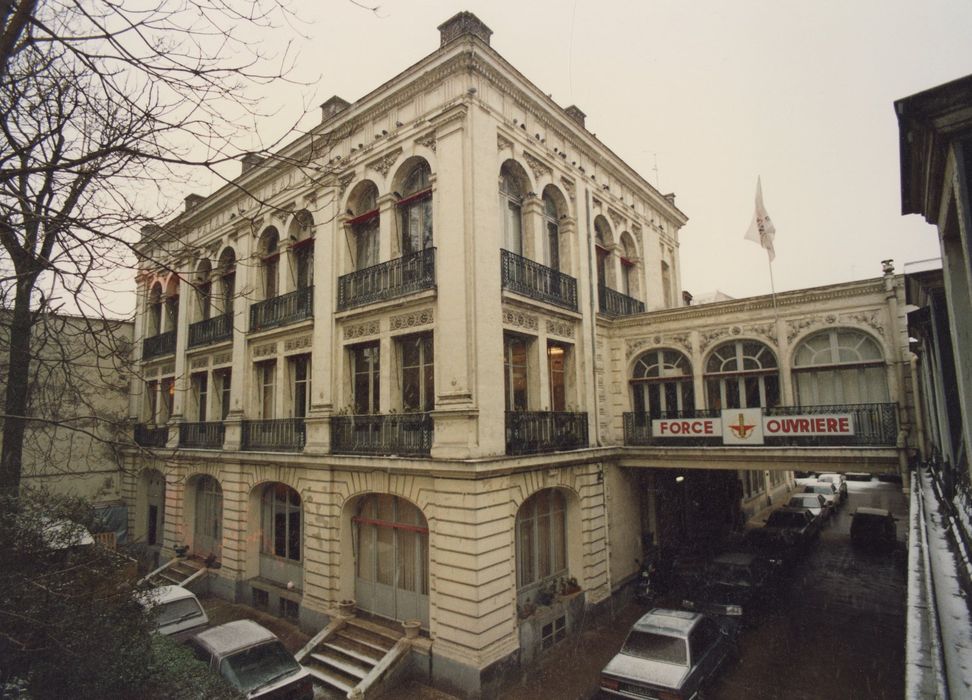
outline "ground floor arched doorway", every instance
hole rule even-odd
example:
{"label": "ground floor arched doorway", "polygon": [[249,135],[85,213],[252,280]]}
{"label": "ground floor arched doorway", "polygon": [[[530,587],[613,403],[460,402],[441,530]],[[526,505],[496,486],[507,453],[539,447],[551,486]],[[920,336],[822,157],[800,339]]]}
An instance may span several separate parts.
{"label": "ground floor arched doorway", "polygon": [[401,498],[387,494],[370,494],[361,498],[352,519],[355,553],[355,594],[358,606],[362,610],[395,620],[419,619],[426,628],[429,622],[428,579],[428,527],[425,517],[416,506]]}

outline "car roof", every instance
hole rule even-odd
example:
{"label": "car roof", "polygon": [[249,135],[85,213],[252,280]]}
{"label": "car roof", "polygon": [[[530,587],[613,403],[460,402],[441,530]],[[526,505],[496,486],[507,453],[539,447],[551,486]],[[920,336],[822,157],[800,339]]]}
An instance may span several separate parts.
{"label": "car roof", "polygon": [[633,629],[643,632],[659,632],[674,636],[685,636],[702,616],[698,613],[671,609],[655,608],[642,616],[634,625]]}
{"label": "car roof", "polygon": [[146,597],[151,599],[151,603],[156,604],[163,604],[186,598],[195,598],[195,595],[185,587],[177,585],[163,585],[145,592]]}
{"label": "car roof", "polygon": [[748,566],[757,558],[755,554],[742,552],[730,552],[721,554],[713,559],[713,562],[723,564],[728,564],[742,566]]}
{"label": "car roof", "polygon": [[201,632],[194,638],[212,653],[220,655],[277,639],[273,633],[261,625],[251,620],[238,620],[220,625]]}
{"label": "car roof", "polygon": [[858,507],[853,515],[868,515],[873,516],[886,517],[891,515],[890,511],[884,509],[869,507],[865,507]]}

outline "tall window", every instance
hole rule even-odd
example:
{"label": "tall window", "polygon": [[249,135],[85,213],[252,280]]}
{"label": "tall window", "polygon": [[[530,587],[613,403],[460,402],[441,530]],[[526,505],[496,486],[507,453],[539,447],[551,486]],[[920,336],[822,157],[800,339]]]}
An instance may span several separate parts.
{"label": "tall window", "polygon": [[602,218],[598,218],[595,222],[595,248],[597,280],[599,287],[606,288],[608,280],[607,272],[611,252],[608,247],[608,240],[607,225]]}
{"label": "tall window", "polygon": [[640,414],[647,413],[653,417],[660,417],[673,412],[694,410],[695,404],[692,371],[689,360],[681,353],[671,350],[659,349],[645,353],[635,362],[631,382],[632,386],[634,411]]}
{"label": "tall window", "polygon": [[550,410],[555,411],[567,411],[567,369],[568,347],[562,344],[550,342],[547,348],[547,356],[550,391]]}
{"label": "tall window", "polygon": [[158,406],[159,394],[159,382],[154,380],[146,382],[146,401],[147,423],[156,425],[160,423],[159,418]]}
{"label": "tall window", "polygon": [[800,344],[794,355],[793,379],[798,405],[810,405],[884,403],[889,401],[887,373],[881,348],[871,336],[856,330],[844,328],[835,328],[812,335]]}
{"label": "tall window", "polygon": [[402,410],[407,411],[431,411],[434,407],[434,355],[432,334],[404,337],[400,342],[402,375]]}
{"label": "tall window", "polygon": [[292,381],[293,417],[298,418],[306,417],[309,406],[311,392],[310,387],[311,378],[310,373],[310,354],[289,357],[289,362]]}
{"label": "tall window", "polygon": [[282,483],[276,482],[265,487],[262,498],[262,553],[297,561],[301,561],[302,519],[302,507],[300,495],[293,489]]}
{"label": "tall window", "polygon": [[431,248],[433,243],[432,206],[431,173],[428,164],[424,162],[414,168],[405,181],[402,196],[398,204],[401,220],[401,230],[402,234],[401,249],[403,257]]}
{"label": "tall window", "polygon": [[215,389],[218,393],[219,411],[220,420],[226,420],[230,409],[231,369],[227,368],[214,371]]}
{"label": "tall window", "polygon": [[522,224],[522,191],[518,179],[506,165],[501,171],[500,186],[500,205],[502,214],[505,245],[506,249],[518,255],[523,255]]}
{"label": "tall window", "polygon": [[740,340],[722,344],[711,354],[706,365],[705,379],[708,409],[770,407],[778,405],[780,400],[778,366],[776,358],[770,349],[761,342]]}
{"label": "tall window", "polygon": [[516,516],[516,544],[517,586],[521,589],[567,573],[566,543],[566,515],[565,498],[559,490],[545,489],[528,498],[519,509]]}
{"label": "tall window", "polygon": [[661,281],[662,285],[663,301],[666,308],[670,308],[674,305],[672,283],[670,268],[668,263],[663,261],[661,264]]}
{"label": "tall window", "polygon": [[358,198],[356,210],[359,212],[349,223],[352,229],[355,242],[355,269],[360,270],[375,265],[379,262],[379,243],[380,229],[379,224],[378,195],[377,188],[370,183]]}
{"label": "tall window", "polygon": [[261,420],[269,420],[275,418],[275,391],[276,359],[267,361],[256,363],[256,371],[260,405],[259,406]]}
{"label": "tall window", "polygon": [[160,401],[159,406],[159,414],[157,423],[164,426],[169,420],[172,414],[174,395],[174,378],[161,379],[159,397]]}
{"label": "tall window", "polygon": [[196,418],[198,422],[206,422],[208,413],[207,411],[208,399],[208,374],[204,372],[193,374],[191,378],[192,395],[194,400],[196,411]]}
{"label": "tall window", "polygon": [[559,215],[557,205],[550,193],[545,191],[543,195],[544,219],[545,233],[546,265],[555,270],[560,270],[560,238]]}
{"label": "tall window", "polygon": [[314,247],[314,239],[308,239],[294,244],[294,252],[296,272],[296,286],[297,290],[309,288],[313,285]]}
{"label": "tall window", "polygon": [[147,314],[147,325],[146,336],[151,337],[161,333],[162,313],[163,306],[161,285],[154,284],[149,295]]}
{"label": "tall window", "polygon": [[528,410],[528,344],[526,339],[520,336],[506,335],[504,341],[504,371],[506,402],[507,411]]}
{"label": "tall window", "polygon": [[211,274],[211,266],[208,260],[203,260],[198,267],[196,274],[195,286],[197,305],[197,320],[205,320],[210,318],[211,312],[212,287]]}
{"label": "tall window", "polygon": [[177,287],[173,284],[165,299],[165,327],[166,331],[171,331],[175,330],[178,324],[179,302],[179,297]]}
{"label": "tall window", "polygon": [[380,362],[380,349],[377,342],[364,345],[356,346],[350,349],[352,378],[353,404],[355,414],[377,414],[380,410],[380,386],[379,382]]}
{"label": "tall window", "polygon": [[624,233],[621,238],[622,251],[622,255],[620,259],[621,267],[621,288],[619,291],[628,296],[633,296],[636,288],[635,282],[636,278],[636,266],[634,261],[635,253],[635,247],[628,234]]}
{"label": "tall window", "polygon": [[219,265],[221,311],[225,314],[230,314],[233,310],[233,303],[235,292],[235,282],[236,268],[235,255],[232,249],[227,248],[221,255]]}
{"label": "tall window", "polygon": [[260,247],[262,256],[261,265],[262,279],[264,290],[264,299],[270,299],[278,295],[279,247],[279,236],[276,229],[271,227],[262,234]]}

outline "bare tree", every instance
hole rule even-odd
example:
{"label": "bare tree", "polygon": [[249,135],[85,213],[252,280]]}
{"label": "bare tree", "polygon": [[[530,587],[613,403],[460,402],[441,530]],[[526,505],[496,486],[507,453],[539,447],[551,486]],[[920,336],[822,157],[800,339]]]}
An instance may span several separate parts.
{"label": "bare tree", "polygon": [[0,297],[8,302],[10,327],[0,463],[0,493],[19,493],[33,351],[33,328],[41,316],[68,300],[76,313],[93,320],[92,331],[111,353],[117,341],[97,323],[111,312],[104,293],[116,271],[130,268],[135,230],[166,215],[157,183],[172,179],[175,168],[191,166],[213,169],[242,153],[234,144],[242,122],[256,114],[256,106],[243,91],[255,82],[285,79],[290,67],[286,51],[272,61],[251,48],[255,29],[264,32],[294,19],[283,0],[235,3],[230,0],[162,0],[156,3],[121,0],[0,0]]}

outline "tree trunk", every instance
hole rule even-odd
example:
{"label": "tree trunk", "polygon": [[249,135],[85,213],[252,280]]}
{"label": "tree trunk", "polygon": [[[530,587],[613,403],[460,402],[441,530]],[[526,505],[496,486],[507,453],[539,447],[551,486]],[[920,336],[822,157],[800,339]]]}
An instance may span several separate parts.
{"label": "tree trunk", "polygon": [[22,457],[28,399],[28,388],[30,368],[30,341],[34,321],[30,306],[30,291],[33,286],[33,281],[20,278],[17,284],[15,301],[12,314],[10,318],[8,372],[5,393],[5,407],[2,432],[2,452],[0,456],[0,495],[16,498],[19,494],[22,469]]}

